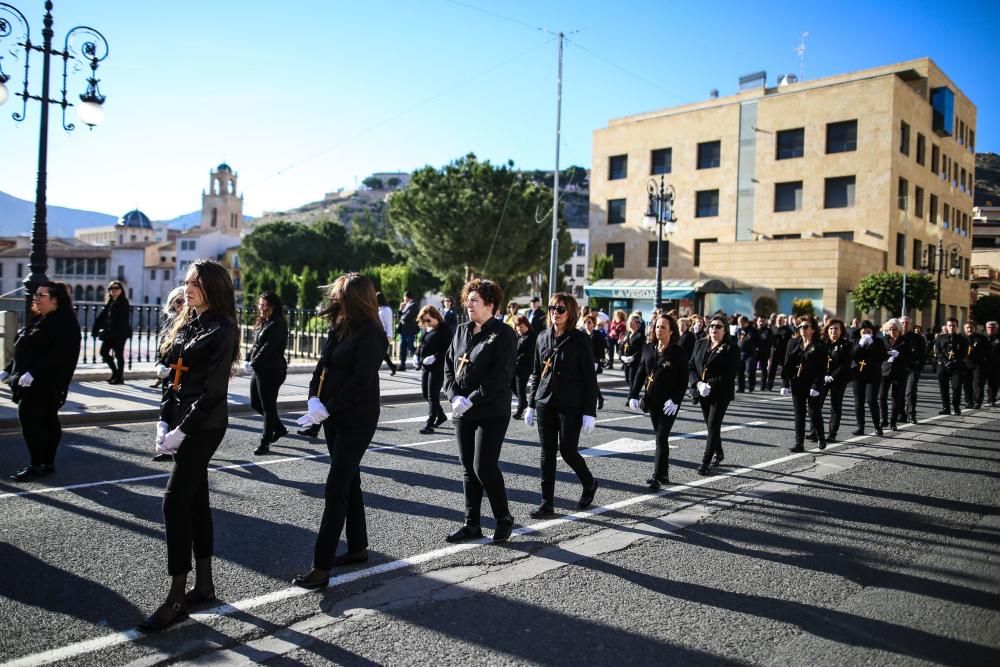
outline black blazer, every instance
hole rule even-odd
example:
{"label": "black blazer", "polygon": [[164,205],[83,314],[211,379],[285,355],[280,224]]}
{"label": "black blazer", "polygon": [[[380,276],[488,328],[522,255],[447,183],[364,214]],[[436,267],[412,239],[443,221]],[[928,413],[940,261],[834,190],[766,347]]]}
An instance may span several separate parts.
{"label": "black blazer", "polygon": [[254,345],[248,355],[248,360],[255,371],[280,370],[288,369],[285,354],[288,337],[288,329],[286,321],[282,316],[265,321],[257,332]]}
{"label": "black blazer", "polygon": [[594,361],[598,365],[596,369],[596,373],[601,373],[604,360],[608,353],[608,342],[605,336],[600,333],[596,328],[592,333],[588,334],[592,344],[592,350]]}
{"label": "black blazer", "polygon": [[859,342],[860,338],[860,333],[858,339],[852,343],[853,348],[851,353],[852,365],[855,375],[855,380],[868,384],[874,384],[880,382],[881,376],[881,366],[887,357],[886,348],[881,338],[874,337],[869,345],[862,347]]}
{"label": "black blazer", "polygon": [[106,302],[101,312],[96,319],[92,328],[92,335],[97,338],[110,344],[115,344],[124,342],[131,338],[133,332],[130,322],[130,303],[123,295],[115,299]]}
{"label": "black blazer", "polygon": [[807,347],[803,347],[803,338],[799,336],[792,340],[788,347],[782,369],[783,387],[788,387],[797,392],[812,389],[822,391],[824,387],[824,378],[826,374],[827,352],[826,346],[817,338]]}
{"label": "black blazer", "polygon": [[597,392],[597,381],[592,341],[586,332],[576,329],[571,329],[557,339],[552,328],[537,336],[532,372],[528,388],[529,407],[544,406],[582,411],[584,415],[596,416]]}
{"label": "black blazer", "polygon": [[890,363],[884,362],[882,366],[882,373],[883,377],[889,377],[895,379],[899,379],[905,377],[912,363],[912,351],[907,340],[902,335],[894,341],[890,336],[885,336],[884,341],[885,342],[888,356],[890,350],[895,350],[899,352],[898,357]]}
{"label": "black blazer", "polygon": [[452,331],[446,324],[440,323],[435,329],[424,332],[416,356],[422,360],[430,356],[435,356],[434,364],[422,365],[423,370],[439,373],[443,371],[446,353],[452,340]]}
{"label": "black blazer", "polygon": [[773,350],[772,355],[776,360],[777,363],[783,363],[786,355],[788,346],[792,338],[793,331],[792,328],[786,325],[776,326],[772,329],[773,333]]}
{"label": "black blazer", "polygon": [[[66,309],[33,319],[17,333],[14,344],[13,359],[8,369],[13,402],[18,403],[23,395],[30,393],[35,396],[55,396],[60,406],[64,403],[77,364],[81,342],[81,329],[72,309]],[[29,371],[33,379],[31,386],[23,389],[19,386],[20,376]]]}
{"label": "black blazer", "polygon": [[[735,395],[734,383],[740,362],[740,353],[735,343],[725,338],[715,349],[711,349],[711,339],[706,337],[698,341],[689,362],[690,378],[690,385],[697,401],[706,401],[710,403],[718,403],[732,401]],[[705,382],[711,386],[711,392],[707,398],[702,398],[696,389],[698,382]]]}
{"label": "black blazer", "polygon": [[534,331],[530,330],[524,335],[519,335],[517,339],[514,376],[522,380],[526,380],[531,374],[537,337]]}
{"label": "black blazer", "polygon": [[990,354],[990,345],[989,340],[985,335],[978,333],[974,333],[966,337],[967,343],[966,356],[964,362],[966,367],[970,369],[984,365],[988,362]]}
{"label": "black blazer", "polygon": [[758,332],[755,326],[751,325],[747,327],[741,327],[737,329],[736,338],[741,354],[747,356],[756,356],[759,342]]}
{"label": "black blazer", "polygon": [[910,331],[902,336],[909,344],[911,353],[908,366],[910,371],[922,369],[927,360],[927,341],[924,336],[913,331]]}
{"label": "black blazer", "polygon": [[358,330],[339,339],[332,329],[328,331],[323,353],[314,370],[309,387],[309,396],[319,398],[326,408],[334,425],[346,431],[366,431],[376,427],[380,410],[379,403],[380,393],[378,371],[381,366],[388,342],[384,330],[379,320],[368,320],[359,325]]}
{"label": "black blazer", "polygon": [[[173,366],[163,391],[160,409],[160,420],[165,422],[172,428],[180,427],[185,434],[191,435],[203,428],[225,428],[228,423],[228,387],[237,339],[237,327],[231,320],[211,311],[194,318],[180,330],[164,360],[168,367]],[[179,386],[175,386],[174,380],[179,370]]]}
{"label": "black blazer", "polygon": [[398,315],[397,333],[404,335],[416,335],[419,331],[419,326],[417,320],[419,305],[416,301],[413,301],[400,308]]}
{"label": "black blazer", "polygon": [[959,334],[939,334],[934,341],[934,354],[937,361],[939,370],[945,370],[949,372],[953,372],[959,370],[966,355],[967,343],[965,337]]}
{"label": "black blazer", "polygon": [[690,359],[698,339],[694,333],[690,330],[689,330],[680,335],[680,345],[685,354],[686,359]]}
{"label": "black blazer", "polygon": [[630,400],[639,398],[641,391],[645,388],[645,408],[647,412],[661,411],[668,398],[680,406],[688,385],[689,369],[689,358],[680,344],[671,344],[661,352],[657,350],[657,344],[653,343],[644,347],[640,364],[633,380],[629,395]]}
{"label": "black blazer", "polygon": [[482,326],[478,334],[472,334],[476,323],[469,321],[459,326],[445,357],[445,377],[444,388],[449,401],[458,396],[464,396],[472,402],[472,407],[458,419],[474,419],[510,416],[512,392],[510,386],[513,377],[516,351],[516,334],[512,328],[495,318],[489,318]]}
{"label": "black blazer", "polygon": [[632,362],[628,364],[622,363],[627,366],[634,372],[638,367],[641,360],[642,349],[645,344],[645,336],[640,332],[633,333],[628,330],[621,340],[621,347],[620,356],[634,356]]}
{"label": "black blazer", "polygon": [[530,327],[532,331],[536,336],[546,329],[547,323],[547,315],[545,310],[541,308],[537,309],[529,310],[528,317]]}
{"label": "black blazer", "polygon": [[852,364],[853,344],[842,337],[835,343],[827,341],[827,364],[825,374],[833,377],[835,384],[843,385],[849,382],[852,378]]}

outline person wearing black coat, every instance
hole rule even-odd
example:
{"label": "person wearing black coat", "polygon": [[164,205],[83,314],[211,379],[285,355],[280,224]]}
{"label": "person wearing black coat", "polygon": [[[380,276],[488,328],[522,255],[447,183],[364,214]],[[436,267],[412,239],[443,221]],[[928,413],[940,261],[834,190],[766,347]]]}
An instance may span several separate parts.
{"label": "person wearing black coat", "polygon": [[963,383],[965,398],[965,407],[969,409],[981,409],[983,404],[985,384],[987,379],[990,350],[989,340],[982,334],[976,332],[976,322],[969,320],[964,325],[964,331],[967,344],[966,353],[964,361],[965,368],[963,376]]}
{"label": "person wearing black coat", "polygon": [[643,349],[639,369],[630,388],[629,399],[629,409],[645,411],[649,414],[655,436],[656,447],[653,476],[645,481],[651,490],[657,490],[669,483],[669,440],[672,428],[687,389],[690,357],[678,343],[679,337],[679,327],[669,315],[659,315],[652,324],[653,337]]}
{"label": "person wearing black coat", "polygon": [[645,343],[645,337],[642,332],[641,320],[638,315],[634,314],[629,317],[627,329],[620,343],[621,347],[620,358],[626,382],[630,386],[641,359],[642,348]]}
{"label": "person wearing black coat", "polygon": [[825,386],[824,382],[827,359],[827,351],[825,345],[820,341],[815,318],[811,316],[804,316],[799,318],[798,328],[800,335],[793,339],[788,347],[782,371],[783,382],[781,392],[783,396],[792,395],[794,412],[794,445],[789,450],[796,453],[805,451],[804,447],[806,414],[808,413],[812,428],[816,434],[820,449],[825,449],[826,445],[825,430],[822,417],[822,407],[825,396]]}
{"label": "person wearing black coat", "polygon": [[785,315],[778,315],[776,319],[776,324],[772,329],[773,334],[771,355],[768,363],[766,391],[772,391],[777,374],[778,368],[783,366],[787,351],[788,346],[793,336],[793,330],[787,323],[787,319]]}
{"label": "person wearing black coat", "polygon": [[[596,315],[590,314],[584,317],[584,322],[585,332],[591,340],[593,357],[595,364],[595,373],[600,375],[603,371],[604,361],[608,357],[610,352],[606,336],[596,328],[597,324]],[[598,383],[597,388],[597,409],[603,409],[604,403],[604,398]]]}
{"label": "person wearing black coat", "polygon": [[835,318],[828,323],[825,334],[827,353],[827,358],[824,382],[830,397],[830,414],[828,430],[826,439],[828,443],[836,442],[842,417],[843,399],[847,386],[852,378],[852,359],[853,345],[846,339],[844,322]]}
{"label": "person wearing black coat", "polygon": [[449,542],[461,542],[482,537],[480,524],[483,493],[487,495],[496,523],[493,540],[497,542],[507,541],[513,531],[514,519],[510,512],[503,476],[499,467],[499,457],[510,419],[512,393],[510,387],[514,371],[516,348],[516,335],[513,329],[496,319],[495,315],[503,300],[503,291],[495,281],[474,278],[463,286],[461,299],[469,316],[469,321],[459,326],[445,358],[445,391],[452,405],[459,456],[463,469],[463,485],[465,500],[465,519],[463,525],[445,538]]}
{"label": "person wearing black coat", "polygon": [[943,327],[943,332],[934,339],[934,354],[937,365],[938,379],[942,408],[939,412],[940,415],[961,414],[960,404],[964,370],[964,360],[967,350],[967,341],[958,331],[958,319],[949,317]]}
{"label": "person wearing black coat", "polygon": [[698,338],[690,328],[690,320],[687,318],[681,318],[677,320],[680,338],[678,342],[685,355],[686,359],[690,359]]}
{"label": "person wearing black coat", "polygon": [[122,283],[116,280],[109,283],[107,300],[101,312],[97,317],[92,328],[92,336],[101,340],[100,353],[101,358],[109,367],[112,374],[107,383],[114,384],[124,384],[124,346],[133,334],[130,322],[131,314],[129,301],[125,295]]}
{"label": "person wearing black coat", "polygon": [[454,309],[452,300],[449,296],[442,299],[442,310],[441,312],[443,320],[448,327],[451,334],[453,335],[458,325],[458,321],[457,314]]}
{"label": "person wearing black coat", "polygon": [[920,333],[914,331],[911,318],[907,316],[899,317],[903,330],[903,336],[911,352],[910,358],[907,367],[904,410],[902,421],[907,422],[918,423],[916,412],[916,405],[919,382],[927,357],[927,339]]}
{"label": "person wearing black coat", "polygon": [[760,387],[761,391],[766,391],[768,367],[774,344],[774,330],[769,326],[766,318],[759,315],[756,319],[756,328],[758,336],[757,347],[757,367],[761,374],[761,378]]}
{"label": "person wearing black coat", "polygon": [[541,299],[537,296],[533,296],[530,301],[530,308],[526,315],[531,331],[536,336],[546,329],[547,318],[545,310],[541,308]]}
{"label": "person wearing black coat", "polygon": [[418,322],[425,328],[416,355],[422,370],[421,381],[422,396],[428,403],[428,416],[426,425],[418,431],[422,434],[434,434],[434,429],[446,421],[447,417],[440,403],[440,395],[444,377],[444,359],[452,339],[452,332],[437,309],[431,305],[426,305],[418,312]]}
{"label": "person wearing black coat", "polygon": [[881,367],[888,357],[885,345],[882,339],[874,335],[874,325],[866,319],[857,328],[857,339],[853,344],[851,355],[854,375],[854,390],[856,429],[852,435],[864,435],[865,419],[865,406],[868,405],[869,413],[877,436],[883,436],[879,399],[882,376]]}
{"label": "person wearing black coat", "polygon": [[[902,326],[898,319],[892,318],[883,325],[883,339],[886,346],[887,359],[882,363],[882,373],[883,377],[879,395],[879,402],[883,428],[888,425],[893,431],[897,430],[900,417],[905,420],[905,393],[908,370],[912,362],[912,350],[903,335]],[[891,394],[892,406],[889,411],[887,398]]]}
{"label": "person wearing black coat", "polygon": [[990,352],[988,362],[988,399],[991,407],[996,407],[997,401],[998,391],[1000,391],[1000,323],[994,320],[986,322],[986,334],[989,344],[989,348]]}
{"label": "person wearing black coat", "polygon": [[[577,507],[582,510],[592,503],[598,484],[578,450],[580,433],[591,434],[595,428],[598,396],[597,377],[598,362],[594,359],[594,343],[587,333],[573,327],[579,316],[579,307],[574,297],[566,293],[552,294],[549,306],[549,328],[538,336],[528,390],[529,406],[524,422],[531,427],[536,421],[541,448],[541,504],[530,514],[534,519],[554,514],[554,494],[557,462],[556,453],[574,470],[583,488]],[[593,315],[587,315],[585,319],[593,326]]]}
{"label": "person wearing black coat", "polygon": [[13,359],[0,374],[0,380],[10,384],[13,402],[17,404],[18,419],[30,457],[30,465],[10,475],[9,479],[21,483],[55,473],[54,463],[62,432],[57,412],[65,401],[77,363],[81,342],[81,330],[73,311],[69,289],[64,283],[46,282],[35,287],[32,308],[34,317],[18,332],[14,342]]}
{"label": "person wearing black coat", "polygon": [[417,319],[417,315],[419,311],[419,304],[415,301],[412,292],[408,291],[404,293],[404,300],[400,305],[397,322],[397,332],[400,336],[399,361],[398,371],[405,371],[407,354],[415,355],[415,343],[416,337],[419,332],[419,325]]}
{"label": "person wearing black coat", "polygon": [[745,316],[740,316],[739,321],[739,326],[736,331],[735,338],[740,351],[741,359],[741,366],[739,370],[737,382],[737,392],[742,393],[748,390],[751,394],[756,388],[756,370],[758,358],[759,334],[754,324]]}
{"label": "person wearing black coat", "polygon": [[269,446],[288,433],[278,416],[277,401],[280,388],[286,379],[287,371],[286,351],[288,336],[288,328],[280,298],[275,292],[265,292],[257,299],[258,316],[255,326],[255,341],[244,365],[244,371],[252,374],[250,390],[251,407],[259,414],[264,416],[263,431],[260,444],[254,452],[255,456],[269,453]]}
{"label": "person wearing black coat", "polygon": [[728,332],[728,324],[723,316],[717,315],[710,320],[707,337],[698,341],[689,363],[690,375],[690,384],[696,400],[701,407],[707,430],[705,450],[701,466],[697,472],[701,475],[709,475],[711,464],[719,465],[724,459],[721,438],[721,427],[727,408],[734,398],[734,383],[740,362],[740,354],[737,346],[731,339]]}
{"label": "person wearing black coat", "polygon": [[[306,414],[297,420],[299,425],[322,424],[330,457],[330,468],[326,482],[324,508],[315,544],[312,569],[306,574],[295,577],[292,584],[308,589],[327,587],[331,568],[368,561],[368,540],[364,501],[361,486],[360,463],[376,432],[380,410],[379,372],[388,342],[378,314],[378,305],[374,286],[368,278],[354,272],[339,276],[329,288],[326,307],[319,315],[328,319],[330,325],[325,346],[311,377]],[[336,557],[336,548],[346,527],[347,552]]]}
{"label": "person wearing black coat", "polygon": [[[192,264],[184,280],[186,309],[164,336],[159,348],[165,364],[171,371],[162,395],[156,439],[156,451],[173,455],[174,464],[164,492],[163,510],[167,547],[167,568],[171,583],[166,602],[138,626],[144,632],[160,631],[187,616],[189,604],[208,602],[216,599],[211,563],[214,550],[213,520],[209,500],[208,465],[225,434],[228,423],[228,386],[239,359],[239,344],[233,284],[228,270],[213,260],[198,259]],[[194,588],[185,594],[187,578],[194,552],[196,574]]]}
{"label": "person wearing black coat", "polygon": [[524,411],[528,408],[527,388],[530,375],[531,375],[537,337],[529,322],[528,318],[524,316],[518,316],[515,325],[517,339],[514,375],[512,381],[512,391],[517,398],[517,409],[512,419],[523,420]]}

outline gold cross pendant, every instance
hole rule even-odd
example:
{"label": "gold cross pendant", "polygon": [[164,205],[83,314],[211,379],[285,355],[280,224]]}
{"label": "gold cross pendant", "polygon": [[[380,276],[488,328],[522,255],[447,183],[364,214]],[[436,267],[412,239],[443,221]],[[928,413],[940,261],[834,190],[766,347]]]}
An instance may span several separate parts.
{"label": "gold cross pendant", "polygon": [[863,373],[866,362],[867,361],[863,360],[859,362],[859,372]]}
{"label": "gold cross pendant", "polygon": [[461,376],[463,373],[466,365],[470,360],[468,353],[464,353],[458,360],[459,364],[457,371],[457,376]]}
{"label": "gold cross pendant", "polygon": [[549,357],[544,361],[541,376],[543,378],[549,373],[554,362],[553,363],[552,357]]}

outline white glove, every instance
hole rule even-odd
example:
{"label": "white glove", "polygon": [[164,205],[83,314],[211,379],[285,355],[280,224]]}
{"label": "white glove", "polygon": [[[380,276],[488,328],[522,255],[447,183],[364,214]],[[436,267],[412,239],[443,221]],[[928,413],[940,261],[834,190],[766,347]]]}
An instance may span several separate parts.
{"label": "white glove", "polygon": [[629,409],[637,412],[641,411],[640,405],[640,401],[637,399],[630,399],[628,402],[628,407]]}
{"label": "white glove", "polygon": [[30,387],[34,379],[30,372],[25,372],[20,378],[18,385],[22,388],[26,388]]}
{"label": "white glove", "polygon": [[786,387],[782,387],[780,391],[780,395],[783,397],[787,397],[790,396],[791,392],[790,388]]}
{"label": "white glove", "polygon": [[535,423],[535,410],[532,408],[527,408],[524,414],[524,423],[530,427],[533,427]]}
{"label": "white glove", "polygon": [[472,402],[467,397],[461,396],[456,396],[452,401],[454,417],[461,417],[468,409],[472,407]]}
{"label": "white glove", "polygon": [[663,414],[669,416],[676,415],[680,407],[670,399],[668,399],[664,406],[663,410]]}
{"label": "white glove", "polygon": [[245,361],[243,365],[243,370],[245,374],[249,375],[253,374],[254,370],[250,362],[251,361]]}
{"label": "white glove", "polygon": [[587,435],[591,434],[594,430],[596,425],[596,417],[588,415],[584,415],[582,419],[582,430],[583,434]]}
{"label": "white glove", "polygon": [[634,355],[627,355],[619,357],[621,358],[619,359],[624,363],[628,364],[632,363],[633,359],[634,359]]}
{"label": "white glove", "polygon": [[162,380],[167,378],[170,374],[170,368],[165,365],[158,363],[155,367],[155,371],[158,378]]}
{"label": "white glove", "polygon": [[[310,422],[315,425],[319,425],[329,417],[329,413],[324,405],[318,397],[310,397],[307,402],[307,412],[305,416],[309,417]],[[307,423],[301,425],[309,425]]]}
{"label": "white glove", "polygon": [[700,396],[704,398],[709,396],[711,392],[711,387],[708,383],[702,382],[698,382],[697,387],[698,392]]}
{"label": "white glove", "polygon": [[833,383],[834,379],[832,376],[828,375],[824,377],[824,383],[829,384]]}
{"label": "white glove", "polygon": [[169,425],[163,421],[158,421],[156,427],[156,434],[155,443],[158,448],[163,442],[169,430]]}
{"label": "white glove", "polygon": [[422,367],[421,366],[420,360],[416,357],[414,357],[412,363],[412,367],[414,370],[418,370]]}
{"label": "white glove", "polygon": [[811,388],[809,392],[810,397],[815,398],[819,396],[820,392],[816,390]]}
{"label": "white glove", "polygon": [[889,358],[890,357],[889,361],[891,361],[898,357],[900,353],[898,350],[892,349],[888,351]]}
{"label": "white glove", "polygon": [[9,378],[10,374],[6,371],[0,371],[0,382],[7,382]]}
{"label": "white glove", "polygon": [[595,362],[594,365],[595,371],[597,371],[599,369],[600,365],[599,363]]}
{"label": "white glove", "polygon": [[162,442],[157,447],[157,452],[172,454],[176,453],[182,443],[187,435],[178,427],[166,433]]}
{"label": "white glove", "polygon": [[872,343],[872,334],[864,334],[860,336],[859,342],[859,346],[864,347]]}
{"label": "white glove", "polygon": [[429,366],[433,364],[436,360],[436,355],[430,355],[426,357],[425,357],[422,362],[424,366]]}

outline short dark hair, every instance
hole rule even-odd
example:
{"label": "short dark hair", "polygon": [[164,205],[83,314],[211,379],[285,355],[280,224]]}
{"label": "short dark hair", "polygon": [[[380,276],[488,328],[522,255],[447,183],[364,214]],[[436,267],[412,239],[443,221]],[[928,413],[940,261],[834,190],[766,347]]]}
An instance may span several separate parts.
{"label": "short dark hair", "polygon": [[464,304],[468,299],[470,292],[477,292],[484,303],[492,306],[492,311],[495,316],[500,304],[504,301],[504,291],[497,283],[491,280],[475,278],[469,281],[463,286],[460,296],[460,301]]}
{"label": "short dark hair", "polygon": [[412,292],[408,290],[404,292],[404,298],[410,298],[410,299],[414,298],[414,296]]}
{"label": "short dark hair", "polygon": [[39,287],[46,287],[51,298],[57,302],[57,311],[72,311],[72,301],[69,288],[67,284],[63,282],[48,281],[40,283],[35,286],[36,292]]}
{"label": "short dark hair", "polygon": [[[266,291],[258,297],[264,300],[270,307],[271,311],[270,316],[268,321],[275,320],[283,318],[283,305],[279,295],[272,291]],[[255,328],[261,328],[265,321],[259,311],[255,323]]]}

